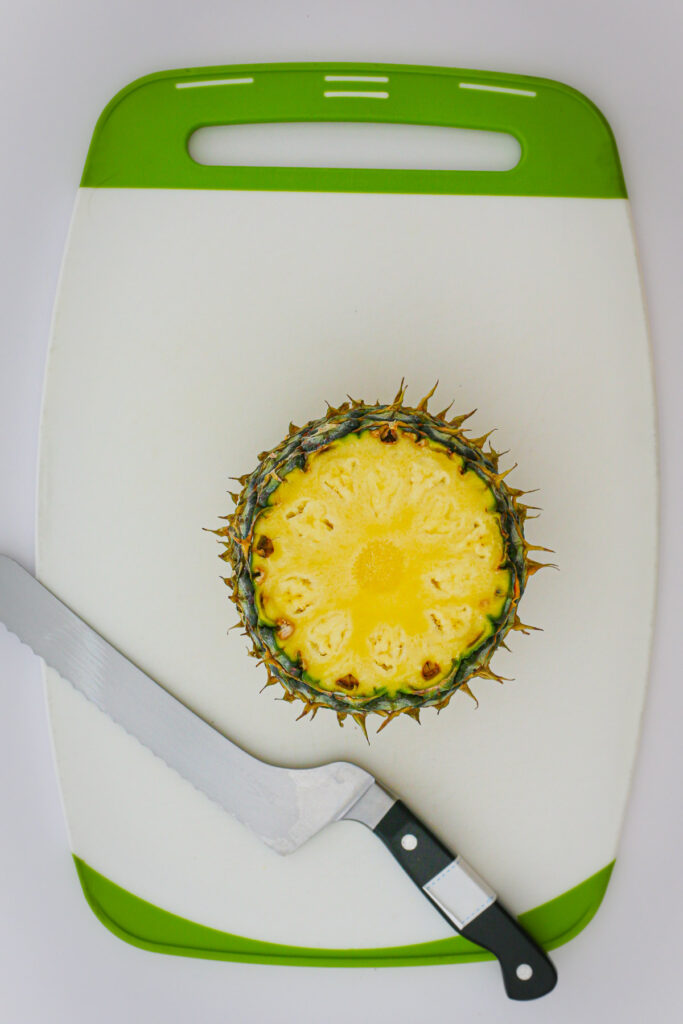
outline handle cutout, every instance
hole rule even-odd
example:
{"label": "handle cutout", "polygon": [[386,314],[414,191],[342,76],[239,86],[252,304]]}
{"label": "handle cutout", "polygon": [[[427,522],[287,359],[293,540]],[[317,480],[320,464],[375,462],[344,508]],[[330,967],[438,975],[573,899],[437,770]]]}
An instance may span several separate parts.
{"label": "handle cutout", "polygon": [[[274,122],[205,126],[194,131],[187,144],[191,159],[200,164],[214,166],[253,166],[458,170],[504,172],[516,166],[521,156],[521,145],[511,134],[484,130],[398,123],[321,121],[317,122]],[[374,108],[375,96],[355,92],[345,101],[357,106],[366,103]]]}

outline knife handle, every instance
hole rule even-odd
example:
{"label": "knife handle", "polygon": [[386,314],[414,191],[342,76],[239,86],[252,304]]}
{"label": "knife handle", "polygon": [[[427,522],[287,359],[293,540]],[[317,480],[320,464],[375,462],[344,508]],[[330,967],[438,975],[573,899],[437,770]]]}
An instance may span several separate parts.
{"label": "knife handle", "polygon": [[545,995],[553,989],[557,980],[556,969],[543,951],[527,934],[518,923],[499,903],[494,892],[461,857],[452,854],[401,801],[397,800],[373,829],[409,876],[454,928],[466,938],[492,952],[499,960],[508,997],[517,1000],[530,1000]]}

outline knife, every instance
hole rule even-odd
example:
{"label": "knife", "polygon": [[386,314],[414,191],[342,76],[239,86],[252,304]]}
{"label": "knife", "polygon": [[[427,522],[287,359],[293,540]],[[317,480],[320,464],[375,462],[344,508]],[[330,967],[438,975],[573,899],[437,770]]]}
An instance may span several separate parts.
{"label": "knife", "polygon": [[558,976],[552,962],[497,900],[495,893],[463,858],[450,852],[410,809],[359,766],[343,761],[306,769],[291,769],[265,763],[237,746],[129,661],[16,562],[0,554],[0,622],[109,717],[247,827],[278,854],[290,854],[329,823],[343,819],[361,822],[378,836],[411,879],[458,933],[493,953],[500,962],[506,993],[513,1000],[530,1000],[544,995],[554,988]]}

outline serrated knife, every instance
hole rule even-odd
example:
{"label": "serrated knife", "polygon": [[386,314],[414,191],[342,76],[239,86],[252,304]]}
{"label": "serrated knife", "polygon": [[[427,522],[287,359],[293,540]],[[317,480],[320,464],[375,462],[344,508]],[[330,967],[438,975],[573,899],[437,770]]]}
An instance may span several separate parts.
{"label": "serrated knife", "polygon": [[540,948],[501,905],[491,887],[461,857],[451,853],[409,809],[380,785],[370,773],[351,763],[337,762],[307,769],[291,769],[268,764],[242,750],[129,661],[16,562],[0,554],[0,620],[49,665],[108,716],[281,855],[292,853],[329,823],[347,818],[362,823],[378,836],[412,880],[458,933],[493,953],[500,962],[507,996],[517,1000],[535,999],[553,990],[557,979],[555,968]]}

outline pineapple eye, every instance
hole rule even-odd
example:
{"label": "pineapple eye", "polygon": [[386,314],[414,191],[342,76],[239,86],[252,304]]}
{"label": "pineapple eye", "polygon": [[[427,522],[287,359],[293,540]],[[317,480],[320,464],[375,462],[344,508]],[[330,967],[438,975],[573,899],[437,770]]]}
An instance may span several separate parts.
{"label": "pineapple eye", "polygon": [[256,545],[256,552],[262,557],[266,558],[273,554],[274,548],[273,542],[266,535],[262,535],[259,539]]}
{"label": "pineapple eye", "polygon": [[379,431],[379,440],[386,444],[395,444],[398,440],[398,431],[396,427],[392,425],[387,425]]}
{"label": "pineapple eye", "polygon": [[359,682],[353,674],[347,674],[347,675],[336,680],[336,684],[345,690],[350,691],[355,689],[359,686]]}
{"label": "pineapple eye", "polygon": [[431,680],[441,672],[440,667],[438,663],[430,660],[427,660],[423,663],[421,673],[423,678],[427,681]]}

